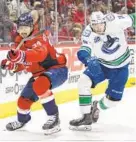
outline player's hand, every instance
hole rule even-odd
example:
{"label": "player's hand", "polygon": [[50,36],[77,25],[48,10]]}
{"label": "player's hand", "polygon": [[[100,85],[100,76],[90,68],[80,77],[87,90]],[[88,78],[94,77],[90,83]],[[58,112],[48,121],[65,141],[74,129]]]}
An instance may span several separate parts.
{"label": "player's hand", "polygon": [[16,66],[16,64],[11,62],[7,59],[3,59],[1,62],[1,68],[4,69],[11,70],[15,70]]}
{"label": "player's hand", "polygon": [[8,60],[14,63],[24,63],[25,59],[25,51],[19,50],[10,50],[9,52],[8,50],[7,58]]}

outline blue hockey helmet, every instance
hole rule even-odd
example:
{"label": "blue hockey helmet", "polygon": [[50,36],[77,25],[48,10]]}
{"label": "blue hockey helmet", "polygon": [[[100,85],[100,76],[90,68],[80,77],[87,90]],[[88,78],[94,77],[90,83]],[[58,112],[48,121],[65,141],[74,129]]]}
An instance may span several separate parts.
{"label": "blue hockey helmet", "polygon": [[26,12],[28,13],[23,13],[18,19],[17,26],[18,24],[18,28],[20,26],[32,26],[33,24],[33,18],[31,14],[32,13]]}

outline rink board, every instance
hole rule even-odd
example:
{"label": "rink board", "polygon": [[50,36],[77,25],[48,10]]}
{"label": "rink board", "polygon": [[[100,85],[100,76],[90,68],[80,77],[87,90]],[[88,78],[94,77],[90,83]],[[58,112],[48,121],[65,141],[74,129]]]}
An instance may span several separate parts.
{"label": "rink board", "polygon": [[[16,101],[20,93],[23,89],[26,83],[30,76],[30,74],[25,72],[24,71],[20,73],[14,74],[12,72],[3,70],[0,69],[0,118],[3,118],[14,115],[16,114],[16,110],[17,106],[16,105]],[[79,78],[81,73],[84,69],[83,65],[79,62],[76,56],[76,53],[80,45],[75,46],[71,45],[72,46],[65,45],[67,46],[60,46],[56,48],[59,51],[65,53],[66,57],[67,57],[68,61],[67,65],[69,69],[69,75],[68,79],[65,84],[61,86],[61,87],[54,90],[55,97],[57,104],[60,104],[72,101],[78,99],[77,86],[77,82]],[[136,68],[134,64],[135,56],[136,51],[135,50],[135,45],[133,44],[131,45],[129,45],[131,53],[131,62],[129,68],[129,70],[130,74],[129,79],[126,85],[126,87],[131,87],[135,85],[136,80],[135,76],[136,76],[135,70]],[[102,82],[104,83],[99,84],[96,88],[92,90],[92,94],[95,95],[103,94],[107,86],[107,82]],[[7,50],[1,50],[0,55],[0,61],[6,57]],[[32,108],[32,110],[38,110],[42,108],[40,104],[39,103],[35,103]]]}

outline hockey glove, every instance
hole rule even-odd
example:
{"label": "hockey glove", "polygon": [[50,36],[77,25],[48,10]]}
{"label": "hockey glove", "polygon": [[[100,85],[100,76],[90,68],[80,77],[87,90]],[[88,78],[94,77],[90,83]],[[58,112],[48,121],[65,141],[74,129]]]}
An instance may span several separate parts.
{"label": "hockey glove", "polygon": [[4,69],[11,70],[15,70],[17,66],[16,64],[11,62],[7,59],[3,59],[1,62],[1,68]]}
{"label": "hockey glove", "polygon": [[25,51],[19,50],[12,50],[8,51],[7,57],[9,61],[13,62],[14,63],[24,63],[25,59]]}

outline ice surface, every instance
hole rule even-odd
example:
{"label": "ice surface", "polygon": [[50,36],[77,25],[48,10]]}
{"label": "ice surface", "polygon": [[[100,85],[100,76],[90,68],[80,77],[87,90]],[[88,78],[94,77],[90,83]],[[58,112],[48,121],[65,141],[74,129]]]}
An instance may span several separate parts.
{"label": "ice surface", "polygon": [[[5,119],[1,119],[0,122],[0,142],[8,141],[13,142],[13,141],[17,142],[19,141],[24,142],[31,141],[38,142],[42,141],[49,142],[73,142],[77,141],[86,142],[118,142],[129,142],[134,141],[136,142],[136,88],[130,88],[125,90],[124,98],[120,104],[114,108],[101,112],[100,117],[100,118],[97,124],[93,124],[92,127],[92,131],[86,132],[81,132],[73,131],[69,130],[69,121],[74,118],[76,118],[80,116],[80,112],[78,104],[78,101],[76,101],[68,103],[61,105],[59,105],[61,124],[61,128],[62,130],[58,133],[49,136],[45,136],[41,128],[44,123],[46,120],[46,116],[43,110],[35,112],[32,113],[32,120],[23,130],[11,132],[5,131],[5,126],[9,121],[13,121],[16,117],[12,117]],[[102,96],[97,96],[99,97],[94,98],[98,99]]]}

